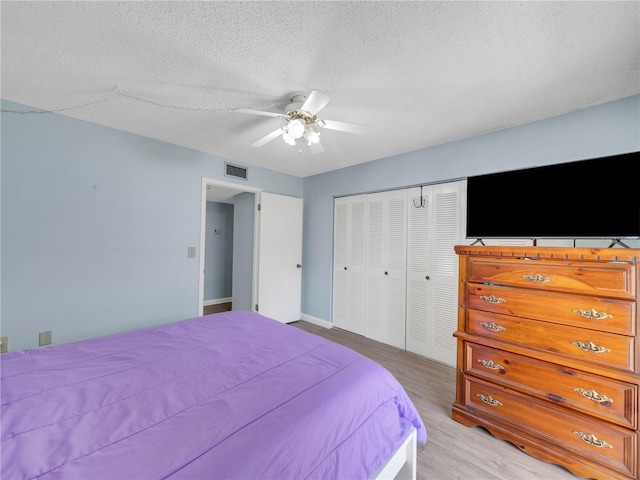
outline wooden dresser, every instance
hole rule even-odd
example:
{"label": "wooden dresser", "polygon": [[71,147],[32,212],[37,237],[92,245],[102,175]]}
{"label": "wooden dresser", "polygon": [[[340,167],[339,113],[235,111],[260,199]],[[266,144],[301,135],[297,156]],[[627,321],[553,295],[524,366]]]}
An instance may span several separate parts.
{"label": "wooden dresser", "polygon": [[524,452],[545,461],[562,465],[578,476],[601,479],[638,479],[640,474],[639,457],[639,426],[640,356],[638,304],[640,249],[614,248],[599,249],[583,248],[455,246],[459,259],[459,316],[457,336],[457,390],[451,418],[467,426],[483,426],[495,436],[513,443]]}

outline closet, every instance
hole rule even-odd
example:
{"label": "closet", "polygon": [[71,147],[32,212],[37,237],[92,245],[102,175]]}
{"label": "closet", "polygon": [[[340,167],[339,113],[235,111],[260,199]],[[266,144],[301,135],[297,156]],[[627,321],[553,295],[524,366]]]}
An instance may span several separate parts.
{"label": "closet", "polygon": [[364,319],[365,270],[366,200],[366,195],[355,196],[336,198],[334,204],[334,239],[333,276],[333,322],[335,326],[365,336]]}
{"label": "closet", "polygon": [[457,330],[458,258],[453,247],[464,240],[464,211],[466,204],[462,200],[464,189],[464,181],[458,181],[432,185],[428,187],[412,188],[409,192],[408,217],[407,262],[406,350],[452,365],[456,365],[456,343],[453,334]]}
{"label": "closet", "polygon": [[365,335],[370,338],[404,349],[405,343],[406,251],[407,190],[398,190],[367,195],[366,235],[365,304]]}
{"label": "closet", "polygon": [[333,321],[336,327],[451,365],[456,364],[456,343],[453,335],[457,326],[458,260],[453,247],[464,240],[464,194],[465,180],[390,191],[335,198],[334,209]]}

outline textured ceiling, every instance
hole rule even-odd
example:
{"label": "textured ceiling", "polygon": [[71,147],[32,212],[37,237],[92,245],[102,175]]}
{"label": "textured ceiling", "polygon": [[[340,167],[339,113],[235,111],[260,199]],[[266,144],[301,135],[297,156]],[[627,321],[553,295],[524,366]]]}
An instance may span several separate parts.
{"label": "textured ceiling", "polygon": [[[214,154],[245,165],[257,165],[302,177],[546,118],[640,93],[640,2],[433,2],[314,2],[4,2],[0,3],[2,45],[1,95],[5,99]],[[257,149],[250,144],[285,123],[281,119],[234,112],[244,107],[281,113],[293,94],[307,94],[315,88],[332,98],[318,117],[365,125],[365,136],[322,129],[323,154],[312,154],[302,141],[299,147],[288,146],[279,138]]]}

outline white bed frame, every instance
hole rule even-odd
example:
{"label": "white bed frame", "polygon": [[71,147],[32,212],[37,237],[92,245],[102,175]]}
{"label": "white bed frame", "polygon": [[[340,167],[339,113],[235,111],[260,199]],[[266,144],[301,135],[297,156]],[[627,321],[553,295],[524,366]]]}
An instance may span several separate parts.
{"label": "white bed frame", "polygon": [[414,427],[410,434],[387,463],[374,478],[374,480],[416,480],[417,460],[417,433]]}

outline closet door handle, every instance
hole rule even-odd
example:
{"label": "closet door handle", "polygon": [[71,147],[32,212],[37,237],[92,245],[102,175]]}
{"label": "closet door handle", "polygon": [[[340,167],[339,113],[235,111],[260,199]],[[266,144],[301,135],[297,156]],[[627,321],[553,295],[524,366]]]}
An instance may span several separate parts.
{"label": "closet door handle", "polygon": [[388,275],[388,272],[385,271],[384,274],[387,275]]}
{"label": "closet door handle", "polygon": [[344,270],[347,270],[347,267],[345,265]]}
{"label": "closet door handle", "polygon": [[425,276],[426,281],[427,280],[430,280],[430,276],[426,275],[428,276]]}
{"label": "closet door handle", "polygon": [[302,268],[302,265],[301,264],[297,264],[296,267],[298,268]]}

